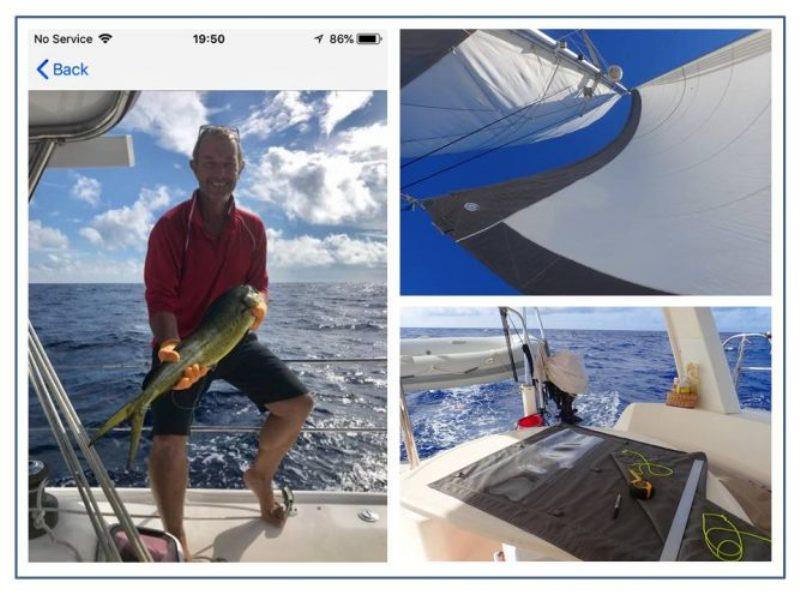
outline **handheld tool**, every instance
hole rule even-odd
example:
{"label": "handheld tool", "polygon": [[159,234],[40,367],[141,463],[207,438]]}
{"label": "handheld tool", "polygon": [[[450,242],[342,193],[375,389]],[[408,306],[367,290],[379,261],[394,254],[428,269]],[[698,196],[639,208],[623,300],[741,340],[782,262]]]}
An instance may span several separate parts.
{"label": "handheld tool", "polygon": [[620,509],[621,501],[621,495],[619,492],[616,497],[612,512],[612,519],[616,519],[618,517]]}
{"label": "handheld tool", "polygon": [[644,472],[651,477],[666,477],[674,474],[673,468],[649,461],[642,453],[629,449],[624,449],[620,454],[627,455],[632,455],[640,460],[630,465],[628,470],[630,477],[628,480],[628,487],[630,495],[635,498],[642,500],[651,499],[655,492],[655,488],[651,481],[644,477]]}
{"label": "handheld tool", "polygon": [[629,469],[630,478],[628,481],[628,487],[630,495],[635,498],[642,500],[646,500],[651,499],[655,492],[655,488],[651,482],[644,478],[640,472],[634,469]]}

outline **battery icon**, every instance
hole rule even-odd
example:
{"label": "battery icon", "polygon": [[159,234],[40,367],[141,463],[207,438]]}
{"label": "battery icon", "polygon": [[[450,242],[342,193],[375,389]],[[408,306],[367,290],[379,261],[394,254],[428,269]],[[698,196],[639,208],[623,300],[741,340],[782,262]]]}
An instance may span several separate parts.
{"label": "battery icon", "polygon": [[366,33],[362,34],[357,34],[356,38],[358,44],[379,44],[382,39],[380,35],[375,33]]}

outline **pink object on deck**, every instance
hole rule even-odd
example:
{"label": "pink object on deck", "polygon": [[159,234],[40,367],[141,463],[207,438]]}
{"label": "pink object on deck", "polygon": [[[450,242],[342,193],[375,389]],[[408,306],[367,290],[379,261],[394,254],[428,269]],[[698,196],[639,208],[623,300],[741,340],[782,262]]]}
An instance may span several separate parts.
{"label": "pink object on deck", "polygon": [[[182,562],[178,545],[174,538],[161,531],[138,527],[140,538],[155,562]],[[125,532],[118,524],[112,527],[112,534],[116,545],[124,562],[137,562],[137,558]]]}

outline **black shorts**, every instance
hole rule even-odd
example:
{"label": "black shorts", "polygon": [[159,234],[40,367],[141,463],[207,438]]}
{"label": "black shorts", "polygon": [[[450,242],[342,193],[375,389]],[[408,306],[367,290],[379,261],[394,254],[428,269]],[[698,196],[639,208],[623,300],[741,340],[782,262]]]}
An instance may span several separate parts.
{"label": "black shorts", "polygon": [[[195,409],[213,381],[221,379],[236,387],[251,399],[261,411],[265,411],[269,403],[288,399],[307,394],[308,390],[288,367],[263,344],[259,342],[255,333],[249,332],[237,346],[211,371],[193,386],[185,390],[167,392],[151,404],[153,435],[189,435]],[[151,368],[141,387],[145,388],[160,363],[154,348]]]}

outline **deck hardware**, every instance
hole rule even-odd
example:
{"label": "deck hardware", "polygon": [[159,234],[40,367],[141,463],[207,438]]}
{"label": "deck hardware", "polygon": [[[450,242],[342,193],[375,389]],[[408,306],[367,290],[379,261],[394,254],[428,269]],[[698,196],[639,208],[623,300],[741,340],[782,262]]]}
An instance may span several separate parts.
{"label": "deck hardware", "polygon": [[363,521],[369,523],[374,523],[379,521],[380,517],[378,513],[369,509],[364,509],[358,512],[358,517]]}
{"label": "deck hardware", "polygon": [[287,516],[293,516],[297,514],[297,509],[295,505],[295,498],[293,492],[288,486],[284,486],[281,488],[281,492],[286,513]]}

